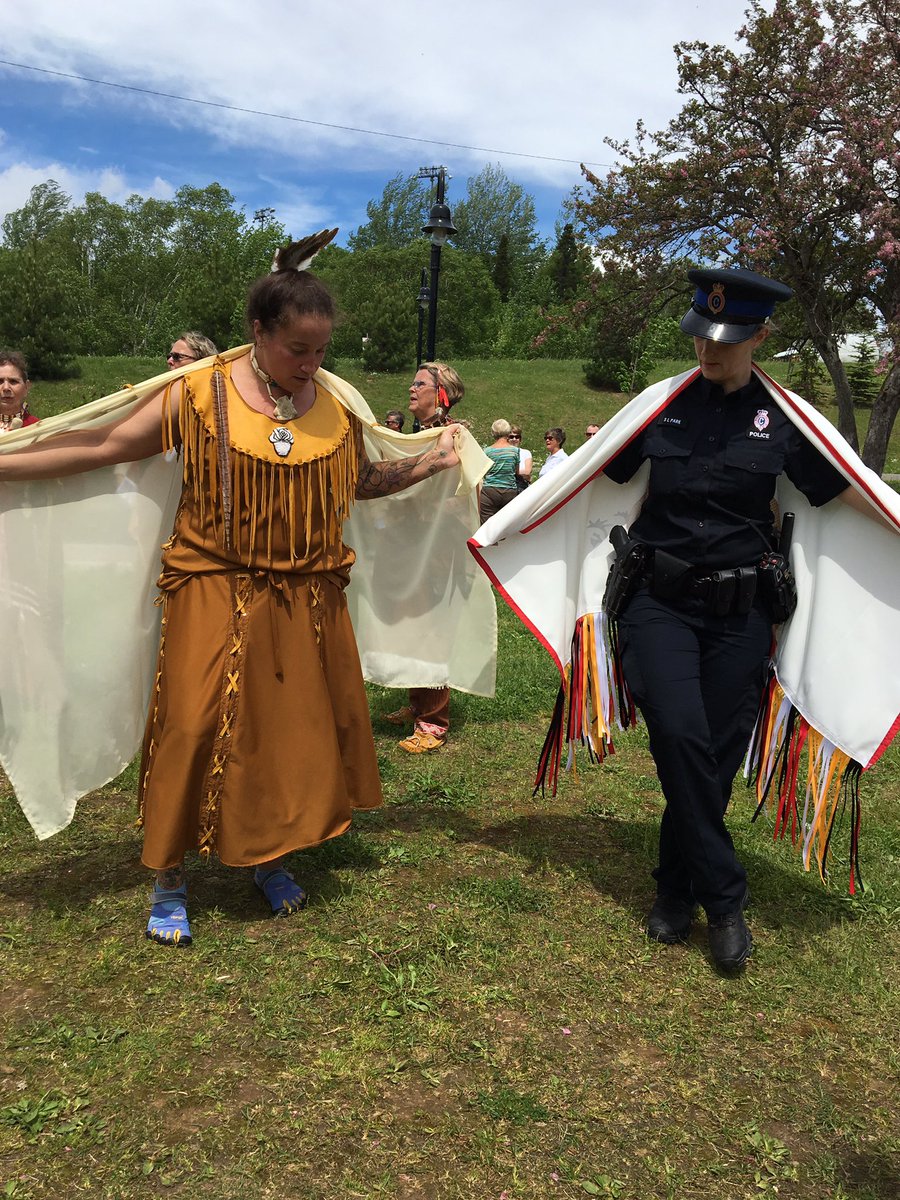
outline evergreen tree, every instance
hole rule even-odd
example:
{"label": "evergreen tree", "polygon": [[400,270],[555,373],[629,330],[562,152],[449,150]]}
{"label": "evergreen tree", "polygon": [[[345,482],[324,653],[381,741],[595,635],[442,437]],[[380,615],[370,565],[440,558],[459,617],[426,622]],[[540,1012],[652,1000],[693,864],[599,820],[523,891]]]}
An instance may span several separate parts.
{"label": "evergreen tree", "polygon": [[365,331],[362,343],[362,360],[367,371],[398,372],[415,364],[415,340],[411,335],[411,308],[408,295],[393,283],[381,279],[361,306],[358,316],[359,324]]}
{"label": "evergreen tree", "polygon": [[513,269],[511,260],[508,234],[504,233],[499,240],[491,274],[495,286],[499,294],[501,302],[506,303],[509,298],[512,285]]}
{"label": "evergreen tree", "polygon": [[559,234],[557,243],[548,260],[547,266],[557,299],[562,302],[572,302],[584,290],[584,286],[592,271],[592,266],[587,250],[577,244],[572,224],[566,223]]}
{"label": "evergreen tree", "polygon": [[797,353],[796,360],[797,376],[795,385],[800,394],[812,404],[817,405],[823,398],[823,385],[825,378],[824,366],[820,357],[815,349],[809,341],[805,341]]}
{"label": "evergreen tree", "polygon": [[869,338],[863,337],[860,342],[855,357],[855,361],[847,366],[847,372],[851,395],[855,404],[871,407],[879,393],[880,384],[875,372],[876,355],[875,346]]}

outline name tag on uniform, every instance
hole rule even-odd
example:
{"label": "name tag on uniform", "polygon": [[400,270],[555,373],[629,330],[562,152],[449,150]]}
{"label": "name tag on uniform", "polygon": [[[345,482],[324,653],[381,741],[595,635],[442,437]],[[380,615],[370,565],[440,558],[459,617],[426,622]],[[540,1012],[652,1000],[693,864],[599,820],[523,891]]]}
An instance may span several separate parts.
{"label": "name tag on uniform", "polygon": [[658,424],[661,425],[674,426],[679,427],[684,425],[684,419],[679,417],[662,415],[659,419]]}

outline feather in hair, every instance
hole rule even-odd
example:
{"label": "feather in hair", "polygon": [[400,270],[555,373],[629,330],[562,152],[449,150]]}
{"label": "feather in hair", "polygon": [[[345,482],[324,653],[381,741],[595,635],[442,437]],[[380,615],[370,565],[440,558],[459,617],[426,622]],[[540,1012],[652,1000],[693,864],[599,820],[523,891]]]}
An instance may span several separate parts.
{"label": "feather in hair", "polygon": [[271,268],[272,272],[287,270],[293,270],[300,271],[308,269],[317,253],[330,243],[338,232],[338,227],[329,230],[325,229],[307,237],[280,248],[276,251]]}

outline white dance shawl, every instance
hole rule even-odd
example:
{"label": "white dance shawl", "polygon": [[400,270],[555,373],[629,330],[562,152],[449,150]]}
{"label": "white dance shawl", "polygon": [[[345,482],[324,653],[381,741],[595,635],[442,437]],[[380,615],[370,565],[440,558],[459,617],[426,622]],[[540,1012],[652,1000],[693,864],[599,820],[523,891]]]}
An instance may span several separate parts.
{"label": "white dance shawl", "polygon": [[[817,509],[782,475],[776,488],[780,511],[796,513],[790,557],[800,593],[797,610],[779,632],[774,657],[774,675],[757,730],[758,792],[764,794],[776,770],[780,776],[770,794],[777,809],[777,831],[783,835],[789,822],[808,868],[814,854],[822,872],[843,780],[875,763],[900,727],[900,545],[896,535],[837,499]],[[629,403],[557,470],[537,482],[486,522],[470,541],[470,549],[508,603],[553,656],[570,700],[566,725],[570,765],[576,743],[584,743],[600,759],[611,746],[611,728],[629,717],[622,709],[618,664],[608,650],[606,618],[600,607],[613,554],[607,535],[614,525],[630,526],[641,508],[649,471],[648,463],[624,486],[604,476],[602,468],[699,374],[697,369],[650,387]],[[900,529],[900,497],[860,460],[839,433],[810,405],[754,368],[773,401],[877,512]],[[561,702],[556,713],[558,745],[546,744],[541,770],[554,776],[563,742]],[[808,754],[805,797],[797,795],[797,763],[802,749]],[[856,811],[850,859],[855,860]]]}
{"label": "white dance shawl", "polygon": [[[0,498],[0,626],[5,633],[0,683],[0,760],[37,837],[47,838],[70,823],[78,798],[110,781],[130,762],[140,744],[156,668],[159,611],[154,605],[162,542],[169,536],[182,486],[181,466],[173,456],[162,456],[56,480],[2,484]],[[460,440],[461,469],[445,471],[394,497],[358,503],[344,534],[358,552],[348,596],[366,679],[386,685],[448,686],[481,695],[493,695],[496,657],[496,613],[489,583],[467,552],[466,540],[478,523],[477,486],[491,463],[465,429]],[[151,394],[210,361],[205,359],[0,438],[0,454],[64,432],[119,421]],[[379,427],[364,399],[352,386],[323,370],[316,378],[362,421],[370,459],[394,459],[429,448],[440,434],[435,430],[404,437]],[[243,346],[220,356],[230,361],[247,351]]]}

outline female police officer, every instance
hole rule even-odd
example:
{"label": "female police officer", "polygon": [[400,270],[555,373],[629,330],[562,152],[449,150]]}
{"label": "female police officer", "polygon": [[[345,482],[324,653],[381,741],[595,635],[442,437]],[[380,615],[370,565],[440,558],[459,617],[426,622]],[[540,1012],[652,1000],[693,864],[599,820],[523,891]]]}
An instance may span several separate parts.
{"label": "female police officer", "polygon": [[724,820],[733,782],[745,752],[759,702],[772,635],[772,619],[756,589],[756,565],[773,544],[772,502],[777,476],[783,471],[816,507],[846,491],[846,480],[793,426],[752,372],[752,354],[768,337],[767,321],[777,303],[792,296],[787,286],[742,269],[689,271],[698,290],[680,328],[692,336],[701,373],[603,469],[620,484],[631,478],[646,459],[650,461],[648,492],[629,536],[649,547],[646,578],[619,618],[620,645],[626,680],[648,726],[651,749],[666,802],[660,829],[656,900],[649,916],[648,936],[665,944],[687,940],[697,904],[707,911],[711,955],[722,969],[740,969],[752,951],[752,937],[742,914],[748,898],[746,878]]}

